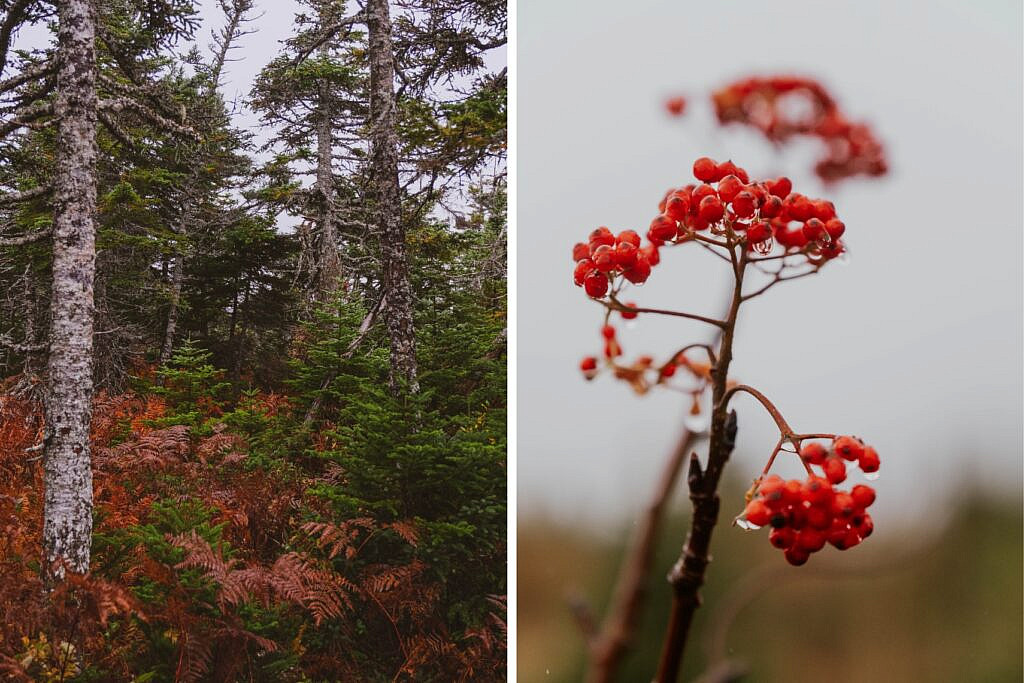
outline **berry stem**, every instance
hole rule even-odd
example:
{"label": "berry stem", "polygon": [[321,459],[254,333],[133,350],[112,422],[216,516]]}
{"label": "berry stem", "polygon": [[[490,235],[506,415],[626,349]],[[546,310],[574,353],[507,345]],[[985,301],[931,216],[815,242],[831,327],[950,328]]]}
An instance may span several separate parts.
{"label": "berry stem", "polygon": [[[781,414],[777,408],[765,395],[755,388],[742,384],[738,384],[729,389],[724,395],[722,399],[724,404],[723,409],[728,403],[732,396],[739,392],[744,392],[749,394],[758,400],[772,417],[776,424],[784,440],[792,442],[796,435]],[[808,436],[801,436],[801,438],[812,438]],[[799,446],[799,443],[794,443],[794,446]]]}
{"label": "berry stem", "polygon": [[727,322],[695,314],[684,312],[660,309],[633,307],[621,303],[613,293],[609,297],[611,302],[604,305],[611,310],[622,311],[633,313],[648,313],[680,317],[696,320],[721,328],[724,328]]}
{"label": "berry stem", "polygon": [[657,683],[675,683],[678,678],[684,650],[693,616],[701,601],[699,593],[710,558],[708,553],[713,531],[717,523],[720,505],[717,488],[724,467],[734,447],[736,431],[736,413],[727,411],[727,383],[737,319],[742,300],[743,277],[748,255],[739,244],[739,256],[734,243],[729,250],[735,276],[732,299],[719,345],[717,360],[712,370],[712,414],[707,465],[703,472],[696,454],[691,457],[688,481],[693,510],[690,529],[679,558],[667,577],[673,589],[672,607],[656,678]]}

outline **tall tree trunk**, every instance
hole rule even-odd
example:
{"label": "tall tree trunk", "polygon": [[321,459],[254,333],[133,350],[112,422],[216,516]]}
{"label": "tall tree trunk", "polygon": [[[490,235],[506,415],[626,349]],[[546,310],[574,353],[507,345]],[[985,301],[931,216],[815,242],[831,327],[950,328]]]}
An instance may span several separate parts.
{"label": "tall tree trunk", "polygon": [[[171,294],[164,338],[159,360],[161,365],[165,365],[171,358],[180,308],[185,268],[188,255],[188,231],[192,218],[186,208],[179,225],[175,232],[179,236],[177,253],[174,258],[171,286]],[[246,19],[245,14],[252,6],[251,0],[237,0],[224,7],[228,21],[219,38],[214,38],[217,49],[211,69],[210,83],[204,93],[204,97],[212,97],[216,95],[223,70],[229,52],[240,35],[240,27]],[[194,161],[189,173],[184,192],[185,206],[191,206],[199,201],[193,196],[198,192],[199,178],[199,170],[203,164],[204,155],[202,143],[195,152]]]}
{"label": "tall tree trunk", "polygon": [[337,289],[341,271],[334,217],[334,183],[332,166],[333,136],[329,97],[329,88],[325,81],[321,80],[318,87],[318,119],[316,131],[318,152],[316,188],[319,205],[317,246],[315,260],[314,301],[329,301]]}
{"label": "tall tree trunk", "polygon": [[412,394],[418,392],[415,334],[413,318],[413,297],[410,281],[399,187],[394,58],[389,0],[366,0],[370,70],[370,109],[372,177],[374,182],[378,232],[381,245],[384,294],[387,302],[383,311],[390,340],[391,368],[390,384],[394,392],[403,387]]}
{"label": "tall tree trunk", "polygon": [[49,386],[46,399],[45,485],[43,542],[49,580],[64,577],[64,567],[49,568],[62,561],[74,573],[88,572],[92,525],[92,477],[89,439],[93,390],[92,369],[95,258],[96,146],[97,97],[96,93],[95,16],[91,0],[64,0],[58,4],[59,65],[55,111],[59,121],[55,191],[51,337],[48,370]]}
{"label": "tall tree trunk", "polygon": [[183,285],[186,255],[185,248],[182,244],[185,238],[186,228],[184,222],[177,232],[180,236],[179,241],[179,252],[174,256],[169,307],[167,317],[164,339],[158,363],[163,366],[170,360],[173,350]]}

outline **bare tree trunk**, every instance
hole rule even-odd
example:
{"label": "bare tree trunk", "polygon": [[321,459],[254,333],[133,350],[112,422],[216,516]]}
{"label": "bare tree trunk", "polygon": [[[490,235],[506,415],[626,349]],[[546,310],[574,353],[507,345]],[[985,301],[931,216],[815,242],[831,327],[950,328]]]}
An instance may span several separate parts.
{"label": "bare tree trunk", "polygon": [[[171,359],[179,314],[185,267],[188,255],[186,251],[188,243],[188,228],[191,223],[191,218],[186,211],[175,232],[179,236],[177,253],[174,258],[171,287],[171,295],[165,330],[165,334],[159,360],[162,366]],[[205,93],[205,97],[213,97],[217,92],[221,76],[227,57],[235,42],[242,34],[241,26],[247,20],[245,15],[252,7],[252,0],[234,0],[231,4],[223,6],[227,19],[226,26],[214,40],[217,49],[211,71],[210,83]],[[197,190],[199,171],[203,157],[200,146],[186,184],[184,193],[186,205],[191,205],[196,201],[192,196]]]}
{"label": "bare tree trunk", "polygon": [[370,77],[371,160],[382,261],[384,293],[386,304],[383,312],[390,340],[391,362],[391,388],[397,392],[402,386],[411,393],[418,392],[415,334],[413,318],[413,298],[409,275],[404,226],[402,222],[398,169],[398,142],[396,128],[396,109],[394,56],[391,37],[392,28],[388,0],[366,0]]}
{"label": "bare tree trunk", "polygon": [[64,578],[64,567],[53,563],[65,563],[72,572],[85,573],[89,567],[92,524],[92,479],[89,436],[93,387],[92,374],[95,257],[96,145],[97,98],[96,93],[95,16],[91,0],[64,0],[58,4],[59,65],[55,112],[59,120],[54,217],[53,277],[51,307],[52,315],[49,362],[49,387],[46,400],[45,489],[43,543],[48,566],[44,570],[50,580]]}
{"label": "bare tree trunk", "polygon": [[333,138],[328,89],[326,81],[320,81],[318,89],[318,121],[316,131],[318,152],[316,189],[318,194],[319,208],[317,249],[313,298],[316,301],[328,301],[336,290],[341,273],[334,216],[334,183],[332,166]]}
{"label": "bare tree trunk", "polygon": [[[180,305],[181,295],[183,286],[186,255],[182,246],[174,258],[173,264],[170,303],[168,312],[164,338],[159,359],[160,366],[164,365],[170,360],[173,350]],[[177,233],[184,238],[186,229],[183,225]]]}

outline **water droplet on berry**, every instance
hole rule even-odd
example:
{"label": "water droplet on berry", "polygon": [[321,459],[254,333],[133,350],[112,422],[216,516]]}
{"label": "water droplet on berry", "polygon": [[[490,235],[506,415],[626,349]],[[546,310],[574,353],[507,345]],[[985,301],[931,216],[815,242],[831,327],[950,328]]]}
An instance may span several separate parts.
{"label": "water droplet on berry", "polygon": [[745,530],[757,530],[761,528],[761,526],[752,523],[748,520],[744,518],[740,518],[736,520],[736,525]]}
{"label": "water droplet on berry", "polygon": [[880,473],[876,471],[877,472],[864,473],[864,478],[869,481],[875,481],[879,479]]}
{"label": "water droplet on berry", "polygon": [[692,415],[688,413],[683,417],[684,426],[690,431],[698,434],[706,432],[710,426],[710,418],[707,411],[702,410],[700,414]]}

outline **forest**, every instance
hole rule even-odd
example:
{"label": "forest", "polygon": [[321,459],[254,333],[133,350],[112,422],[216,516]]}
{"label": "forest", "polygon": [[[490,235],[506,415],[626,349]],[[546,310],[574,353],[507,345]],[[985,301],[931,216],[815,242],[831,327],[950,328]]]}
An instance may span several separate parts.
{"label": "forest", "polygon": [[[496,0],[297,0],[288,38],[267,55],[253,48],[265,0],[1,0],[0,43],[0,674],[11,681],[297,681],[504,680],[506,648],[506,7]],[[226,95],[225,72],[242,58],[261,67],[241,99]],[[257,125],[243,125],[242,111],[253,112]]]}

